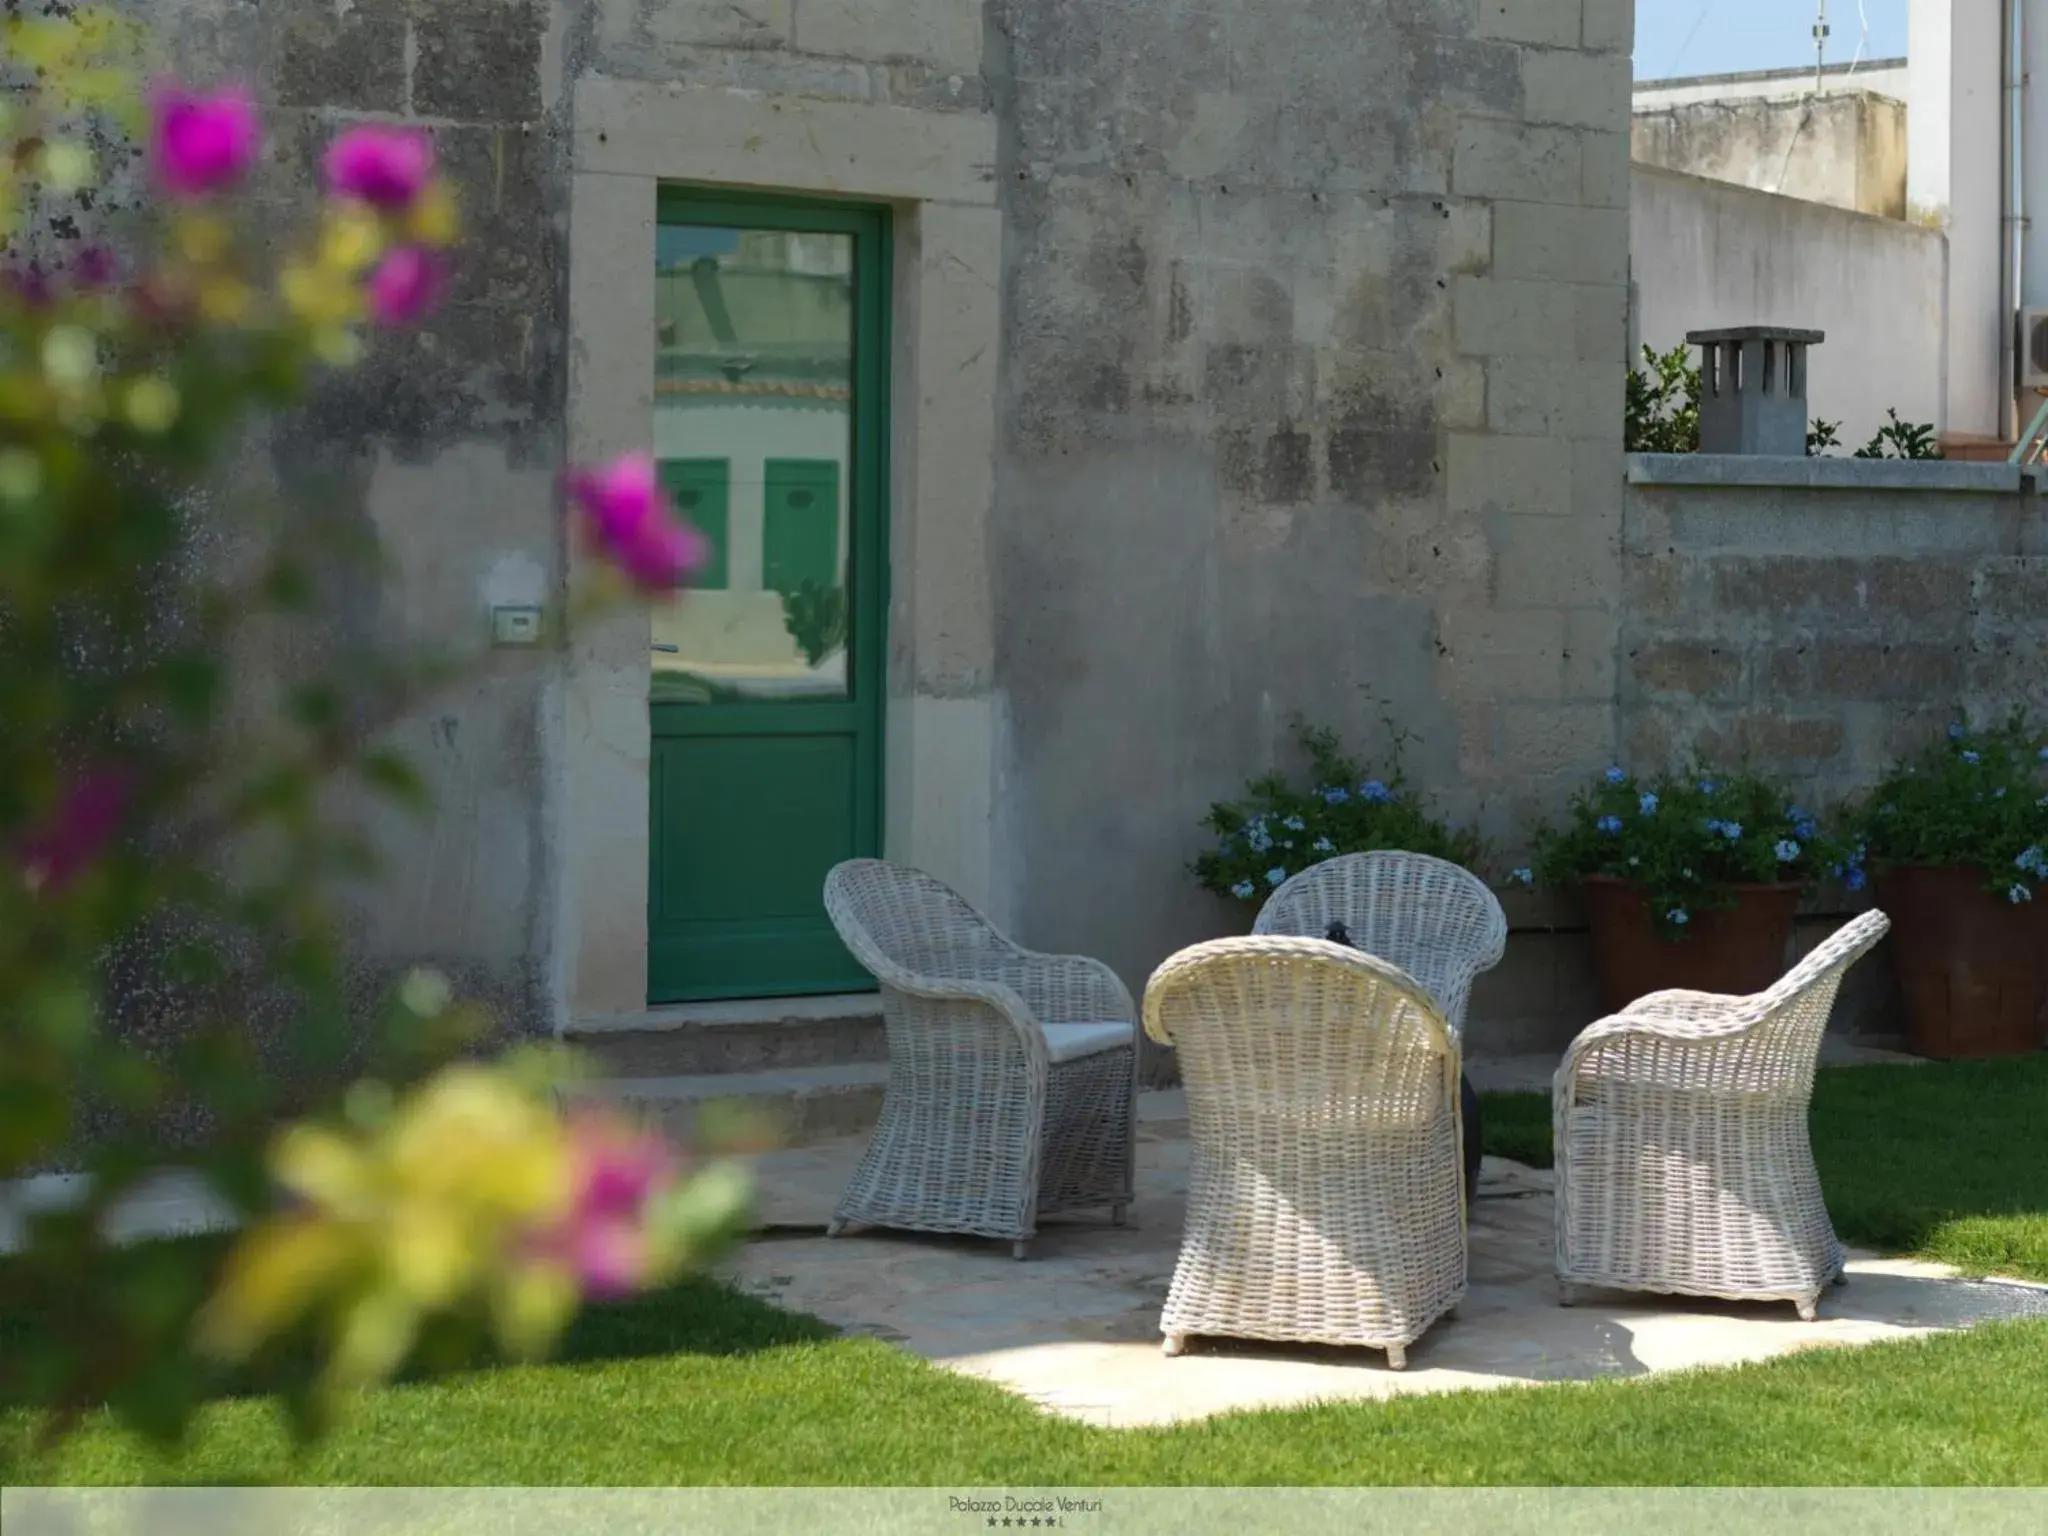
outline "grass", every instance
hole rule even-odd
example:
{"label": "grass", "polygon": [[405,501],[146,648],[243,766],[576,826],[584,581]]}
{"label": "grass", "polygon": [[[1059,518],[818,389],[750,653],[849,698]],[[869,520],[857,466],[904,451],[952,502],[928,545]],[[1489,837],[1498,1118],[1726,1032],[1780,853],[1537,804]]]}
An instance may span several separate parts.
{"label": "grass", "polygon": [[[2048,1484],[2048,1324],[2014,1324],[1856,1350],[1821,1350],[1740,1369],[1232,1416],[1171,1429],[1107,1431],[1050,1418],[994,1386],[951,1375],[872,1340],[836,1337],[824,1326],[701,1282],[583,1318],[560,1362],[406,1383],[373,1393],[317,1452],[294,1459],[274,1404],[253,1396],[212,1403],[182,1455],[164,1460],[101,1418],[48,1459],[27,1456],[27,1418],[0,1414],[0,1481],[849,1485],[1640,1484]],[[1852,1069],[1824,1073],[1815,1106],[1815,1142],[1837,1221],[1848,1239],[2048,1279],[2048,1061],[1975,1066]],[[1539,1095],[1494,1095],[1487,1102],[1488,1150],[1547,1162],[1549,1109]]]}

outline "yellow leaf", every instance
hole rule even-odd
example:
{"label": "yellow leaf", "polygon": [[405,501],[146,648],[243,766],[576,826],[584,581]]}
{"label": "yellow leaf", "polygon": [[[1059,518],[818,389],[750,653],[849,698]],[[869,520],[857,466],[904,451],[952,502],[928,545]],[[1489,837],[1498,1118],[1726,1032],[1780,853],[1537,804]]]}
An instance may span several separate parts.
{"label": "yellow leaf", "polygon": [[208,321],[222,325],[235,325],[249,316],[254,304],[254,294],[247,285],[232,277],[216,277],[203,282],[199,290],[198,301],[200,312]]}
{"label": "yellow leaf", "polygon": [[325,1378],[331,1390],[371,1385],[387,1378],[402,1364],[416,1336],[419,1319],[417,1311],[399,1291],[379,1288],[357,1298],[343,1313]]}
{"label": "yellow leaf", "polygon": [[41,351],[41,361],[45,377],[58,389],[79,389],[94,382],[99,372],[98,340],[92,332],[80,326],[66,324],[52,327],[45,335]]}
{"label": "yellow leaf", "polygon": [[451,1211],[417,1202],[407,1202],[396,1211],[385,1232],[385,1260],[394,1282],[412,1302],[428,1310],[443,1307],[455,1299],[467,1285],[479,1262],[475,1237]]}
{"label": "yellow leaf", "polygon": [[384,237],[382,224],[372,211],[358,204],[349,203],[331,207],[324,221],[319,257],[321,265],[353,277],[369,267],[382,252]]}
{"label": "yellow leaf", "polygon": [[279,1140],[270,1160],[273,1175],[288,1189],[328,1211],[343,1214],[365,1213],[373,1206],[376,1195],[375,1171],[361,1151],[339,1135],[318,1126],[301,1125],[292,1127]]}
{"label": "yellow leaf", "polygon": [[176,219],[173,230],[173,241],[178,252],[189,262],[198,266],[212,265],[228,252],[232,242],[232,232],[223,220],[207,214],[187,213]]}
{"label": "yellow leaf", "polygon": [[413,240],[430,246],[443,247],[453,244],[459,235],[460,221],[453,190],[445,182],[437,179],[428,186],[416,200],[407,221],[407,231]]}
{"label": "yellow leaf", "polygon": [[69,193],[88,185],[93,179],[95,168],[93,155],[86,146],[68,141],[59,141],[45,146],[41,156],[42,175],[52,190]]}
{"label": "yellow leaf", "polygon": [[153,435],[166,431],[175,423],[181,407],[180,395],[175,386],[160,377],[150,376],[133,381],[129,386],[125,398],[125,413],[130,425],[139,431]]}
{"label": "yellow leaf", "polygon": [[199,1318],[198,1336],[201,1347],[219,1358],[242,1359],[301,1316],[318,1294],[344,1277],[357,1255],[356,1241],[349,1227],[320,1218],[295,1217],[269,1220],[247,1232],[231,1254],[216,1289]]}
{"label": "yellow leaf", "polygon": [[536,1358],[551,1349],[575,1312],[579,1295],[572,1276],[556,1266],[529,1265],[512,1268],[501,1277],[492,1294],[492,1315],[497,1339],[506,1352],[518,1358]]}

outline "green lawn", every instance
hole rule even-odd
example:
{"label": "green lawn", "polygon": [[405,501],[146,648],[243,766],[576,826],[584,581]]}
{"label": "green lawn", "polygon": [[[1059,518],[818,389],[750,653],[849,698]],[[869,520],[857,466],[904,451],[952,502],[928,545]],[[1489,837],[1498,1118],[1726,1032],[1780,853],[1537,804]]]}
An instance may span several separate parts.
{"label": "green lawn", "polygon": [[[164,1463],[106,1424],[95,1423],[49,1462],[26,1457],[27,1421],[0,1416],[0,1481],[289,1481],[402,1484],[1210,1484],[1313,1483],[1735,1484],[2048,1483],[2048,1324],[2004,1325],[1918,1342],[1824,1351],[1736,1370],[1238,1416],[1167,1430],[1100,1431],[1043,1416],[1006,1393],[700,1283],[585,1318],[559,1364],[467,1374],[376,1392],[317,1455],[293,1461],[272,1405],[254,1398],[215,1403],[183,1457]],[[2048,1061],[1981,1066],[1856,1069],[1824,1073],[1815,1108],[1816,1144],[1844,1237],[2048,1278]],[[1547,1108],[1533,1096],[1495,1096],[1486,1106],[1490,1150],[1547,1158]]]}

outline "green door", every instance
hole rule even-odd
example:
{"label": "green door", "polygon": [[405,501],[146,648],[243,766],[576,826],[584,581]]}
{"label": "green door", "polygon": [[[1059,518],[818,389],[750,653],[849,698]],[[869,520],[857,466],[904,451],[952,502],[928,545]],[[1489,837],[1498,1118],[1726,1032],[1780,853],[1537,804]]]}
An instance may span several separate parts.
{"label": "green door", "polygon": [[655,443],[664,481],[681,510],[704,530],[716,552],[702,582],[653,615],[648,989],[652,1003],[845,991],[873,985],[838,940],[822,908],[822,880],[837,861],[880,853],[889,222],[886,210],[663,189],[657,233]]}

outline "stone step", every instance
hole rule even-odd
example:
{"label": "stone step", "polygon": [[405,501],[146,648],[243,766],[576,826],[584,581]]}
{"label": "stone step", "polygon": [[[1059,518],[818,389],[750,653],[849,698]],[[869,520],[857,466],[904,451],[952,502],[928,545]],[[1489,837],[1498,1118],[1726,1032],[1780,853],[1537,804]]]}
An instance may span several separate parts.
{"label": "stone step", "polygon": [[759,1117],[775,1143],[786,1148],[867,1131],[877,1119],[888,1077],[887,1062],[855,1062],[808,1066],[761,1072],[724,1072],[656,1077],[637,1076],[606,1079],[589,1084],[583,1091],[616,1105],[624,1114],[687,1145],[699,1112],[708,1105],[728,1105]]}
{"label": "stone step", "polygon": [[886,1061],[886,1043],[879,996],[864,994],[821,999],[793,999],[661,1009],[572,1031],[568,1041],[593,1059],[606,1077],[644,1079],[775,1072],[814,1067],[880,1063]]}

